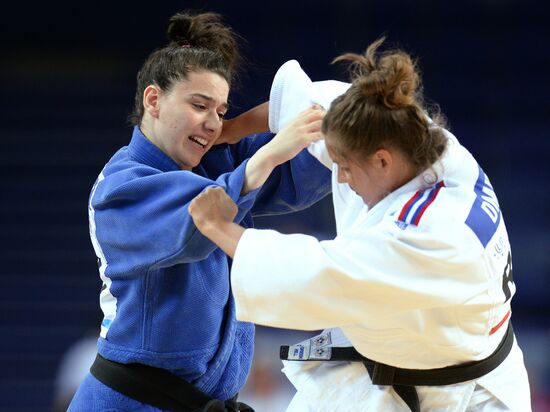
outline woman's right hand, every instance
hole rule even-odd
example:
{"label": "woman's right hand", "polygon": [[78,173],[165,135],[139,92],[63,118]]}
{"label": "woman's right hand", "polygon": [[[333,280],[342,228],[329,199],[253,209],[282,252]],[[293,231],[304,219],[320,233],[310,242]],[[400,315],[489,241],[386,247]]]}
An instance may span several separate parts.
{"label": "woman's right hand", "polygon": [[203,233],[208,230],[208,227],[220,227],[233,221],[238,212],[238,207],[234,202],[227,194],[223,188],[219,187],[209,187],[193,199],[189,206],[188,210],[197,228]]}
{"label": "woman's right hand", "polygon": [[234,201],[229,197],[223,188],[219,187],[210,187],[194,198],[189,205],[188,210],[197,228],[208,238],[219,246],[228,256],[233,257],[240,239],[245,230],[244,228],[233,222],[238,212],[238,208]]}

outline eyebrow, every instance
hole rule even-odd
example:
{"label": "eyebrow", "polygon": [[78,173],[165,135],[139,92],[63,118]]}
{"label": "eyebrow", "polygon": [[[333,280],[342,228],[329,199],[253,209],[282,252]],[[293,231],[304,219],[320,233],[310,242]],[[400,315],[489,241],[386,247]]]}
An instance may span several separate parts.
{"label": "eyebrow", "polygon": [[[190,96],[195,97],[199,97],[210,102],[214,102],[214,100],[212,97],[199,93],[195,93]],[[226,102],[224,102],[220,105],[226,110],[228,110],[228,103]]]}

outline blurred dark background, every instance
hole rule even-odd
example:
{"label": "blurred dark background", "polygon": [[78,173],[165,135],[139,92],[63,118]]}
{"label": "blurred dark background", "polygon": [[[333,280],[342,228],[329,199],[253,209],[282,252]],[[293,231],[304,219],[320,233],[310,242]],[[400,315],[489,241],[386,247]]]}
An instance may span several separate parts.
{"label": "blurred dark background", "polygon": [[[110,156],[129,141],[131,130],[125,123],[133,103],[136,73],[149,52],[165,43],[165,26],[170,15],[187,8],[219,12],[247,41],[244,50],[249,62],[241,77],[241,85],[231,93],[231,117],[267,99],[273,74],[283,62],[296,57],[313,80],[347,79],[343,66],[329,66],[330,59],[345,51],[359,52],[381,35],[387,35],[387,45],[403,48],[419,59],[428,100],[439,104],[457,138],[472,152],[491,179],[506,220],[513,251],[515,280],[518,290],[513,301],[513,320],[518,340],[523,349],[530,376],[534,411],[549,411],[550,367],[549,277],[550,257],[548,170],[550,142],[548,134],[550,83],[550,30],[543,2],[511,0],[466,2],[341,0],[337,2],[281,1],[216,1],[110,2],[15,2],[3,10],[0,36],[2,40],[0,134],[0,257],[0,411],[50,411],[60,384],[59,365],[74,343],[86,336],[97,335],[101,316],[98,303],[100,284],[94,253],[88,236],[87,199],[94,180]],[[330,198],[310,210],[283,218],[259,220],[260,226],[276,227],[285,232],[303,231],[324,239],[335,235]],[[291,332],[258,328],[258,364],[269,371],[251,381],[250,398],[267,389],[262,377],[280,379],[277,346],[280,339],[299,337]],[[290,387],[279,384],[280,391],[269,396],[284,399]],[[277,411],[274,403],[256,410]]]}

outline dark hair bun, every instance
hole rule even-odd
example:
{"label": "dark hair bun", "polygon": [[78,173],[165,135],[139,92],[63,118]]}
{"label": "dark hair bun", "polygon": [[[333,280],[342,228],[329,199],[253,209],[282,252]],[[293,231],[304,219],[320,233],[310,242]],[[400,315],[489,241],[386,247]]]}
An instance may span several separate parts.
{"label": "dark hair bun", "polygon": [[223,55],[229,67],[232,68],[236,65],[238,58],[236,35],[231,28],[223,24],[221,15],[216,13],[209,12],[207,13],[193,14],[189,12],[184,12],[176,14],[170,18],[167,29],[167,36],[171,43],[180,46],[187,46],[195,48],[204,48]]}
{"label": "dark hair bun", "polygon": [[186,43],[189,43],[189,35],[188,33],[191,26],[192,21],[192,17],[186,14],[178,13],[170,18],[167,29],[167,36],[170,41],[178,44],[179,45]]}

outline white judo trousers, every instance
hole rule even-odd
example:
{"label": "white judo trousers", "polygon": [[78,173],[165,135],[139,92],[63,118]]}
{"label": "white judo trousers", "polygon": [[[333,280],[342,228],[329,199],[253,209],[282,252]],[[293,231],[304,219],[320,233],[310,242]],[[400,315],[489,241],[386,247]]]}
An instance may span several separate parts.
{"label": "white judo trousers", "polygon": [[[302,234],[284,235],[271,230],[246,229],[240,241],[233,262],[231,278],[238,319],[268,326],[304,330],[329,330],[333,346],[353,346],[367,358],[401,368],[432,369],[488,358],[501,342],[511,316],[510,300],[516,290],[512,279],[510,247],[503,218],[489,180],[470,153],[448,132],[448,149],[436,164],[387,196],[370,210],[348,185],[337,183],[337,166],[332,164],[322,141],[310,148],[311,153],[333,171],[333,195],[337,232],[335,240],[324,241]],[[298,390],[287,411],[408,411],[407,406],[391,387],[373,385],[364,366],[357,362],[307,361],[285,361],[284,372]],[[521,350],[515,341],[511,353],[501,365],[481,378],[448,386],[417,387],[421,410],[430,412],[497,411],[530,411],[530,390]],[[326,85],[335,86],[336,96],[348,87],[344,84],[322,82],[322,87],[315,87],[295,61],[277,72],[272,91],[270,125],[273,130],[282,125],[276,120],[300,111],[311,102],[321,102],[319,91],[325,96],[324,107],[328,105]]]}

